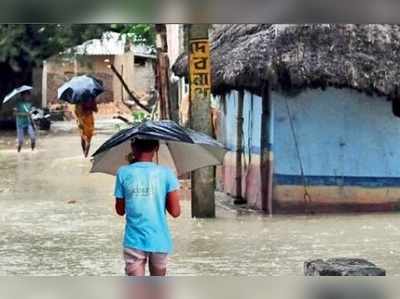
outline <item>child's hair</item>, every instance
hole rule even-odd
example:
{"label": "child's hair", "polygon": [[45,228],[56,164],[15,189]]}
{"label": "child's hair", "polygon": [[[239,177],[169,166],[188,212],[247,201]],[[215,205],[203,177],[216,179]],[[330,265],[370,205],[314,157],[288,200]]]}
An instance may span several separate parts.
{"label": "child's hair", "polygon": [[142,152],[152,152],[157,150],[159,146],[159,141],[157,140],[136,139],[135,139],[132,139],[131,141],[131,145],[133,149]]}

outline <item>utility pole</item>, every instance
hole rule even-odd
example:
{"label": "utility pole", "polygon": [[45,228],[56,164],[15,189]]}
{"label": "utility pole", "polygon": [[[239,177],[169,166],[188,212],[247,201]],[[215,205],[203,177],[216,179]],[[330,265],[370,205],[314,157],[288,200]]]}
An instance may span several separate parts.
{"label": "utility pole", "polygon": [[[211,99],[211,89],[210,52],[208,34],[208,25],[204,24],[192,24],[189,28],[189,40],[188,44],[189,48],[189,97],[190,115],[189,120],[191,128],[197,131],[205,133],[212,136]],[[211,218],[215,217],[215,171],[214,167],[206,167],[192,172],[191,180],[192,186],[191,190],[192,198],[192,217],[203,218]]]}
{"label": "utility pole", "polygon": [[167,34],[166,28],[166,24],[155,24],[156,40],[156,49],[157,53],[156,66],[156,89],[159,94],[159,105],[160,119],[170,119],[170,114],[169,85],[169,62],[167,40],[166,34]]}

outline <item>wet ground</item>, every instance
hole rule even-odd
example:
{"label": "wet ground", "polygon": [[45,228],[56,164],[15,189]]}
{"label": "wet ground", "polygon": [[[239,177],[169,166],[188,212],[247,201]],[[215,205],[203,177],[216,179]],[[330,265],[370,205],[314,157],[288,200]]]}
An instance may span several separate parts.
{"label": "wet ground", "polygon": [[[123,275],[123,263],[121,259],[121,243],[123,228],[123,219],[115,215],[113,208],[113,177],[101,174],[89,174],[90,162],[81,156],[78,133],[74,129],[74,123],[56,123],[50,133],[39,136],[38,151],[32,152],[27,147],[18,155],[15,150],[14,132],[0,132],[0,275]],[[295,216],[283,216],[265,217],[255,213],[240,213],[223,203],[226,199],[219,193],[217,218],[209,220],[191,219],[190,214],[190,201],[186,197],[182,202],[184,208],[182,217],[176,220],[170,219],[176,249],[170,260],[169,275],[302,275],[304,261],[312,258],[345,257],[365,257],[387,270],[388,275],[400,275],[400,214],[388,214]],[[111,122],[98,122],[99,132],[95,137],[93,149],[97,148],[117,127]]]}

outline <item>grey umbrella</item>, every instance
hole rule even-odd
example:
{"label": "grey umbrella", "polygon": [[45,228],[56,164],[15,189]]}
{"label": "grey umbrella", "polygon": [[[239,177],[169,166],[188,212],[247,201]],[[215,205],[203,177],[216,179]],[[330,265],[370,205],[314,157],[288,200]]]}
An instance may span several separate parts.
{"label": "grey umbrella", "polygon": [[32,87],[27,85],[23,85],[19,87],[14,89],[14,90],[5,96],[3,100],[3,103],[5,103],[9,101],[15,97],[17,95],[25,91],[29,91],[32,90]]}
{"label": "grey umbrella", "polygon": [[226,151],[222,144],[205,134],[201,133],[182,127],[171,121],[147,121],[139,125],[120,131],[104,143],[93,155],[93,163],[91,172],[100,172],[114,175],[120,167],[129,163],[126,158],[131,151],[130,142],[132,138],[159,140],[161,144],[156,159],[158,163],[169,166],[175,170],[178,175],[186,173],[203,167],[222,164]]}

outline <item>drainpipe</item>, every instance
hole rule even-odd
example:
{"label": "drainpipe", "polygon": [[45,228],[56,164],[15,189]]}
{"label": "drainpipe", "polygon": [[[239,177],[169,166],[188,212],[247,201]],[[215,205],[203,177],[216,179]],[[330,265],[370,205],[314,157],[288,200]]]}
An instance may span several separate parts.
{"label": "drainpipe", "polygon": [[266,81],[263,86],[262,91],[262,109],[261,120],[261,140],[260,145],[261,149],[260,158],[261,187],[262,210],[272,216],[273,210],[272,194],[273,166],[273,154],[272,150],[273,138],[273,109],[271,97],[270,85],[268,81]]}

